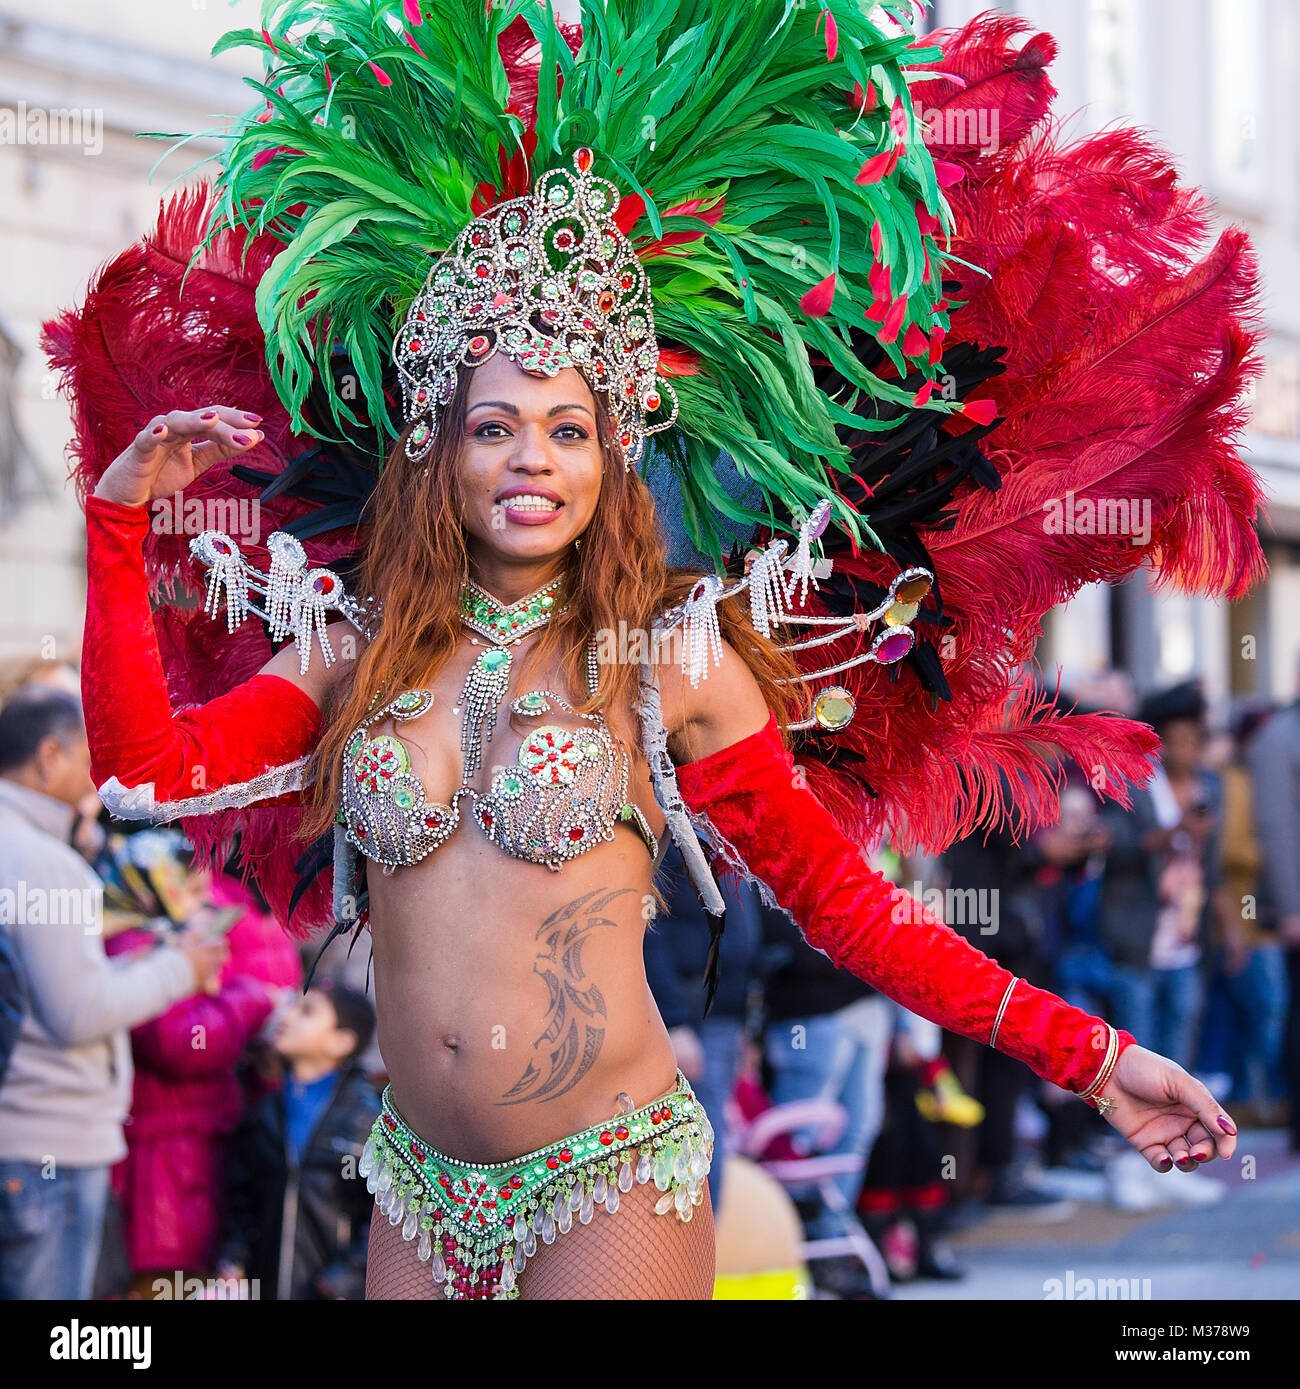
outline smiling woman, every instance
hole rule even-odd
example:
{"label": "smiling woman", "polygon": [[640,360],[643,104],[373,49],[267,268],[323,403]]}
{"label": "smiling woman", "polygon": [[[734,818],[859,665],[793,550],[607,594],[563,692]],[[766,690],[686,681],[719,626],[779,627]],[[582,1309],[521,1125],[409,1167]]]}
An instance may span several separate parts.
{"label": "smiling woman", "polygon": [[[518,1245],[520,1267],[488,1276],[526,1295],[588,1295],[634,1283],[628,1258],[588,1258],[589,1235],[532,1254],[536,1244],[590,1211],[543,1209],[596,1190],[611,1211],[623,1200],[640,1259],[667,1239],[676,1252],[638,1285],[642,1295],[708,1295],[713,1241],[707,1207],[697,1212],[689,1240],[654,1218],[653,1166],[638,1157],[641,1116],[617,1123],[617,1095],[663,1102],[651,1130],[684,1162],[707,1163],[707,1139],[657,1013],[648,1013],[640,942],[653,900],[651,872],[664,823],[632,716],[638,669],[596,664],[590,634],[629,621],[646,627],[696,579],[667,570],[650,492],[611,450],[608,411],[577,368],[534,373],[499,353],[460,375],[423,465],[408,462],[400,439],[373,497],[373,541],[363,556],[362,584],[381,601],[385,619],[349,681],[312,665],[306,687],[324,703],[340,701],[318,750],[312,827],[326,827],[342,795],[352,846],[390,866],[369,881],[382,1047],[390,1061],[392,1117],[432,1151],[471,1156],[437,1159],[462,1182],[492,1181],[504,1206],[525,1163],[511,1154],[552,1148],[544,1174],[568,1173],[563,1189],[523,1192],[543,1222]],[[736,708],[759,728],[772,708],[791,708],[794,666],[750,634],[753,690]],[[379,1297],[435,1293],[424,1269],[379,1221],[368,1286]],[[395,860],[384,808],[409,785],[416,817],[414,839]],[[596,1124],[596,1165],[587,1162],[587,1186],[571,1184],[581,1132]],[[533,865],[564,866],[563,881],[539,882],[484,844]],[[398,758],[391,797],[372,794],[385,756]],[[469,797],[482,839],[458,834],[460,798]],[[630,1186],[600,1164],[631,1152]],[[481,951],[496,962],[490,986],[477,972]],[[353,724],[369,719],[355,766]],[[496,710],[509,701],[510,728],[496,729]],[[297,679],[291,657],[266,667]],[[739,631],[744,611],[728,616],[727,631]],[[475,601],[463,609],[465,580]]]}
{"label": "smiling woman", "polygon": [[[402,5],[423,41],[393,45],[394,6],[280,7],[265,86],[278,97],[232,133],[202,256],[216,273],[168,287],[197,296],[174,326],[215,388],[212,342],[246,344],[254,307],[266,332],[257,414],[223,404],[123,423],[85,410],[89,592],[83,665],[88,729],[101,796],[121,813],[161,819],[214,814],[261,837],[251,856],[284,920],[336,926],[372,932],[379,1034],[391,1081],[359,1167],[376,1196],[368,1286],[371,1297],[708,1297],[712,1281],[711,1124],[681,1073],[646,981],[641,951],[666,829],[710,913],[724,901],[701,843],[796,919],[810,944],[920,1015],[1003,1051],[1096,1106],[1158,1169],[1232,1155],[1236,1129],[1203,1085],[1111,1026],[1012,976],[863,863],[864,836],[927,827],[929,848],[1014,810],[1032,821],[1051,814],[1062,752],[1107,769],[1109,795],[1146,770],[1147,733],[1117,720],[1050,719],[1012,678],[1046,604],[1137,561],[1130,547],[1023,527],[1023,492],[1061,482],[1059,451],[1041,444],[1002,493],[979,441],[995,426],[993,402],[964,398],[997,370],[1000,350],[948,345],[951,208],[906,94],[914,71],[940,58],[903,29],[902,9],[831,0],[815,14],[779,0],[584,0],[583,52],[530,0]],[[1087,305],[1072,332],[1091,346],[1098,323],[1171,323],[1184,353],[1225,323],[1234,360],[1161,375],[1158,396],[1112,389],[1077,416],[1106,441],[1188,420],[1172,378],[1214,391],[1196,450],[1142,474],[1159,493],[1162,565],[1250,567],[1241,515],[1250,485],[1200,486],[1203,454],[1222,462],[1242,353],[1240,277],[1216,276],[1217,298],[1168,274],[1151,274],[1122,310],[1092,304],[1113,279],[1067,280],[1097,256],[1049,257],[1067,283],[1042,302]],[[260,566],[223,533],[199,536],[210,613],[227,619],[193,663],[221,671],[206,700],[173,715],[142,559],[150,500],[183,487],[250,487],[252,449],[274,457],[265,503],[282,519]],[[648,484],[647,440],[659,432],[691,535],[717,558],[714,574],[670,570]],[[149,356],[118,323],[183,253],[110,268],[114,288],[85,313],[83,341]],[[995,35],[957,51],[972,74],[1004,70],[1017,121],[1038,101],[1037,72]],[[356,464],[358,419],[335,379],[341,344],[353,358],[373,429],[393,447]],[[939,567],[952,505],[971,513],[968,561]],[[924,631],[943,633],[957,612],[965,645],[947,667]],[[808,783],[805,760],[833,771],[834,817]],[[250,262],[264,275],[223,318],[222,297]],[[361,514],[333,501],[350,471],[365,474]],[[719,481],[723,448],[752,488],[741,498]],[[1236,511],[1176,532],[1214,494]],[[518,58],[535,30],[552,84]],[[1108,189],[1104,242],[1114,256],[1119,199]],[[1011,761],[1014,808],[988,791]],[[355,588],[329,566],[359,551]],[[723,556],[728,522],[751,551]],[[663,107],[656,137],[647,141],[640,114]],[[1039,188],[998,166],[998,188]]]}
{"label": "smiling woman", "polygon": [[[474,578],[509,602],[522,595],[519,590],[538,587],[537,556],[578,539],[591,523],[602,490],[603,454],[592,393],[576,369],[568,368],[551,378],[540,372],[525,372],[500,353],[473,372],[466,407],[460,469],[466,528],[481,542],[494,530],[496,541]],[[532,536],[520,527],[547,526],[547,536]],[[509,392],[513,399],[493,398]],[[572,399],[580,391],[585,401]]]}
{"label": "smiling woman", "polygon": [[[640,678],[639,666],[624,660],[601,666],[599,696],[588,687],[592,637],[624,628],[649,632],[662,613],[686,596],[699,574],[667,568],[661,531],[649,488],[613,454],[609,416],[578,368],[563,368],[554,377],[521,368],[502,351],[475,368],[462,366],[424,463],[413,465],[403,457],[409,428],[397,442],[368,505],[373,541],[363,553],[359,587],[382,603],[384,622],[370,643],[361,642],[356,680],[340,686],[332,678],[320,692],[332,715],[317,752],[311,833],[327,830],[337,810],[345,748],[368,714],[406,690],[427,688],[465,642],[460,608],[466,576],[503,607],[515,604],[560,579],[565,594],[523,649],[518,680],[552,668],[579,716],[607,709],[627,737]],[[755,639],[745,610],[720,606],[721,629],[758,680],[765,706],[793,718],[805,697],[795,664],[777,648]],[[286,654],[274,668],[297,678],[297,659]],[[510,506],[515,497],[540,499]]]}

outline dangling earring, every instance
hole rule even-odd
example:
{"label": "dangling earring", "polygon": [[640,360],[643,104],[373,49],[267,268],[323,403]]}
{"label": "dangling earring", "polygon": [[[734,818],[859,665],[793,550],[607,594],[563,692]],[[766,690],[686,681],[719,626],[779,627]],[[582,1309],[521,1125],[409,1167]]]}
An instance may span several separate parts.
{"label": "dangling earring", "polygon": [[575,550],[580,549],[581,545],[581,536],[575,538],[574,544]]}

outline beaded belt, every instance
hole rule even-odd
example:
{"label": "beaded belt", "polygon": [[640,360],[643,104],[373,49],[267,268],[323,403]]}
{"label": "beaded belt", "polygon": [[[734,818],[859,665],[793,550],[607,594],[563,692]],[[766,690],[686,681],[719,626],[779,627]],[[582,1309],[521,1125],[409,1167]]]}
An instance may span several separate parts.
{"label": "beaded belt", "polygon": [[653,1182],[661,1193],[654,1211],[689,1221],[702,1198],[713,1151],[713,1128],[680,1070],[676,1092],[520,1158],[497,1164],[468,1164],[432,1149],[401,1118],[386,1087],[380,1112],[363,1151],[359,1168],[381,1211],[409,1242],[417,1239],[417,1257],[430,1264],[433,1278],[451,1299],[508,1299],[518,1297],[517,1279],[540,1242],[548,1245],[571,1228],[575,1215],[581,1224],[589,1223],[598,1204],[613,1214],[632,1185]]}

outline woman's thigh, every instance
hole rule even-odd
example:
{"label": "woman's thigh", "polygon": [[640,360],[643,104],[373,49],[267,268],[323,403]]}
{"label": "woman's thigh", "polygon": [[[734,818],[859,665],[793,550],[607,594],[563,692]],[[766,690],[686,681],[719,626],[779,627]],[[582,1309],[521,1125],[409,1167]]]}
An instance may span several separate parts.
{"label": "woman's thigh", "polygon": [[[577,1222],[549,1246],[541,1244],[519,1277],[520,1298],[527,1300],[704,1300],[712,1297],[716,1258],[712,1208],[707,1189],[690,1222],[682,1222],[673,1212],[657,1216],[653,1207],[661,1194],[652,1183],[634,1186],[622,1199],[618,1212],[611,1214],[598,1205],[589,1225]],[[365,1294],[368,1300],[446,1300],[442,1288],[434,1283],[429,1265],[418,1260],[414,1242],[403,1241],[398,1227],[377,1211],[372,1219]]]}
{"label": "woman's thigh", "polygon": [[704,1199],[689,1222],[682,1222],[673,1211],[658,1216],[653,1209],[661,1194],[653,1183],[632,1186],[613,1215],[599,1208],[587,1226],[577,1223],[550,1246],[541,1246],[520,1275],[520,1297],[530,1300],[706,1300],[712,1297],[716,1263],[714,1223],[707,1182]]}

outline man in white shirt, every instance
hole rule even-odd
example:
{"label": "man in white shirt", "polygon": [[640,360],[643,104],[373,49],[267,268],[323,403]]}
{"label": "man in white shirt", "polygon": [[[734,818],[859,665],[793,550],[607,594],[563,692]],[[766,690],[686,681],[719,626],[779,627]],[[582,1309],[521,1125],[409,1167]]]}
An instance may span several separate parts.
{"label": "man in white shirt", "polygon": [[89,755],[79,699],[48,685],[28,685],[15,693],[0,712],[0,922],[12,941],[24,994],[25,1016],[0,1091],[0,1299],[89,1298],[100,1248],[110,1166],[126,1154],[122,1127],[130,1105],[132,1072],[128,1029],[167,1010],[177,1000],[214,985],[226,947],[193,934],[130,961],[110,961],[104,952],[102,929],[102,889],[95,873],[68,843],[77,804],[91,787]]}

